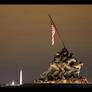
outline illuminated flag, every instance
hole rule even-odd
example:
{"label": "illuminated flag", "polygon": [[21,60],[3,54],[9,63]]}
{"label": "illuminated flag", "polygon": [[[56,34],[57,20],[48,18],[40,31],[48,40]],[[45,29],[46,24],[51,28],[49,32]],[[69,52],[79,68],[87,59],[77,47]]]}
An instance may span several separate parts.
{"label": "illuminated flag", "polygon": [[51,25],[52,37],[52,46],[53,46],[55,42],[54,41],[54,36],[56,32],[54,25]]}

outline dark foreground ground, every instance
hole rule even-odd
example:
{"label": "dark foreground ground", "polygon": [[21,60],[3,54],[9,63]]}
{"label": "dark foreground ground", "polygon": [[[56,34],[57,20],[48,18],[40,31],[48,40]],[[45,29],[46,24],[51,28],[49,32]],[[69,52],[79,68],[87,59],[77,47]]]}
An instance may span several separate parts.
{"label": "dark foreground ground", "polygon": [[24,84],[20,86],[13,86],[1,87],[4,88],[92,88],[92,84]]}

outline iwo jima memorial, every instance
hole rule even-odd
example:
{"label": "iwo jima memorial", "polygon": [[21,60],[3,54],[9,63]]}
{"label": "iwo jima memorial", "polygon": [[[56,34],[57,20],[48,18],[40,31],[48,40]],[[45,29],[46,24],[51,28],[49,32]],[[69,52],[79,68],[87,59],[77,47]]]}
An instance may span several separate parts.
{"label": "iwo jima memorial", "polygon": [[51,15],[49,13],[48,17],[49,15],[51,25],[52,41],[52,45],[54,45],[54,37],[56,32],[59,39],[60,40],[63,47],[60,48],[62,48],[60,52],[57,52],[49,66],[48,69],[41,74],[40,73],[40,78],[32,81],[31,83],[26,83],[20,86],[21,87],[25,87],[40,88],[45,88],[43,87],[50,88],[48,87],[53,88],[75,88],[73,87],[78,88],[87,88],[91,87],[92,89],[92,85],[88,82],[87,78],[86,78],[82,76],[80,76],[80,72],[81,68],[83,65],[83,63],[79,61],[74,57],[72,53],[70,53],[68,49],[66,47],[63,40],[62,41],[61,35],[57,29],[55,24],[52,19]]}
{"label": "iwo jima memorial", "polygon": [[51,15],[49,13],[48,17],[49,15],[51,25],[52,39],[52,45],[54,45],[54,36],[57,31],[57,34],[63,46],[62,50],[59,52],[57,52],[55,56],[54,57],[54,58],[50,64],[49,68],[44,72],[41,74],[39,79],[37,80],[35,80],[31,83],[36,84],[89,84],[88,80],[84,77],[80,76],[80,72],[81,68],[83,65],[83,63],[79,61],[74,57],[73,58],[73,54],[69,52],[67,48],[65,46],[64,42],[61,37],[61,35],[60,35],[58,30],[57,29],[55,24],[52,19]]}

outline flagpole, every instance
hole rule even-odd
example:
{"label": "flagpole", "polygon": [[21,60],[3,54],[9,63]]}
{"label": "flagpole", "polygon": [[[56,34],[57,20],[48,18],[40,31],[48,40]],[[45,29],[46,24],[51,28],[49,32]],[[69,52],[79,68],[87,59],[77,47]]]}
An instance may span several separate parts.
{"label": "flagpole", "polygon": [[50,19],[51,25],[54,25],[55,28],[60,40],[64,47],[65,49],[65,45],[64,42],[61,37],[55,24],[53,20],[52,19],[50,14],[48,14],[48,15]]}

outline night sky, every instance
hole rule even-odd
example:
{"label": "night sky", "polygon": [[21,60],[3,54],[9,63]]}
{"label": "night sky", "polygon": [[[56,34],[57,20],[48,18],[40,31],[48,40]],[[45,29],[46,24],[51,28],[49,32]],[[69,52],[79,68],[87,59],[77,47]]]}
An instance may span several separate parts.
{"label": "night sky", "polygon": [[14,79],[15,83],[19,83],[19,72],[21,68],[23,71],[23,83],[31,82],[32,80],[37,79],[39,78],[41,73],[47,69],[54,56],[57,51],[61,51],[62,47],[63,47],[60,43],[59,39],[58,39],[56,34],[55,36],[55,44],[52,48],[51,43],[51,32],[50,21],[48,15],[48,13],[50,13],[57,27],[59,32],[63,39],[67,48],[70,52],[74,53],[74,56],[80,61],[84,63],[84,65],[81,70],[81,75],[86,76],[84,77],[88,78],[89,82],[92,82],[92,78],[91,80],[92,74],[92,47],[92,5],[0,5],[0,83],[11,83]]}

